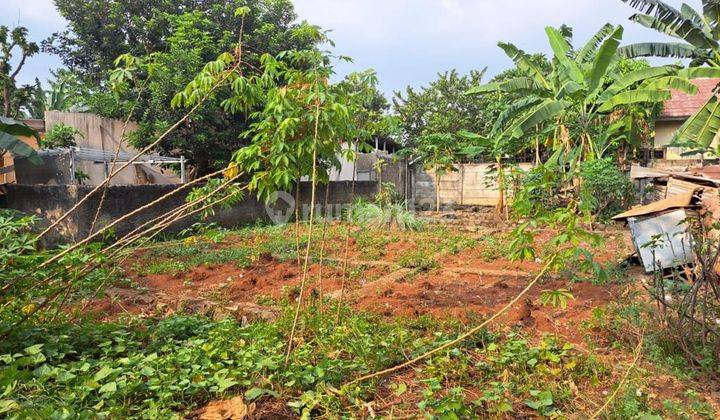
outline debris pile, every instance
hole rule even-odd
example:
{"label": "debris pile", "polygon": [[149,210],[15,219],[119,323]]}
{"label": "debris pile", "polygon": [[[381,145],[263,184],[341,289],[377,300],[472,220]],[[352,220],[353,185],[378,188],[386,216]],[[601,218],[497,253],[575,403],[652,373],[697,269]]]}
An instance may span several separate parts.
{"label": "debris pile", "polygon": [[634,165],[631,170],[631,179],[638,184],[643,204],[612,218],[617,221],[626,221],[631,231],[632,237],[637,253],[647,273],[692,264],[694,260],[693,247],[693,239],[690,229],[689,220],[693,218],[701,220],[704,225],[709,226],[720,221],[720,166],[711,166],[684,172],[663,171]]}

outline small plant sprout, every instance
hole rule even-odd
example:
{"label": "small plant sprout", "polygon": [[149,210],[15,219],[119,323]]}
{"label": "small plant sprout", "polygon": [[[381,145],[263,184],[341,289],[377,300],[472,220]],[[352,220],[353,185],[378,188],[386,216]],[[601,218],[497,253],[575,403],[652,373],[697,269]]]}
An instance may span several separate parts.
{"label": "small plant sprout", "polygon": [[540,295],[540,303],[544,306],[551,306],[557,309],[557,308],[566,309],[568,305],[568,300],[575,300],[575,298],[569,290],[565,289],[558,289],[556,290],[543,290]]}

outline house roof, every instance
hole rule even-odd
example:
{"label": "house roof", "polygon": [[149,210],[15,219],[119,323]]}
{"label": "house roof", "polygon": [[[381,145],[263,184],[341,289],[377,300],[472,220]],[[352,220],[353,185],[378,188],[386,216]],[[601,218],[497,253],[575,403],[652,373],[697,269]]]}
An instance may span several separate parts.
{"label": "house roof", "polygon": [[678,91],[672,90],[672,98],[664,103],[664,108],[658,120],[681,120],[686,119],[695,114],[707,101],[711,96],[715,88],[720,82],[720,78],[699,78],[691,81],[699,88],[697,94],[693,95]]}

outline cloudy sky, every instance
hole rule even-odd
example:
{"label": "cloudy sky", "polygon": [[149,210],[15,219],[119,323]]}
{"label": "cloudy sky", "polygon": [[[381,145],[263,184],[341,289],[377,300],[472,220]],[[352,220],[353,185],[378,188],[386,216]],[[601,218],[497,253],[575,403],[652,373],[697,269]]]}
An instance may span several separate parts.
{"label": "cloudy sky", "polygon": [[[396,90],[403,90],[407,85],[420,86],[434,79],[437,73],[455,68],[462,72],[487,67],[492,75],[510,66],[510,62],[496,45],[499,40],[512,42],[529,52],[548,52],[543,26],[566,23],[574,28],[577,42],[585,40],[606,22],[621,23],[625,26],[625,42],[632,42],[657,39],[656,33],[627,21],[633,10],[619,0],[294,0],[300,18],[333,31],[331,37],[336,41],[337,53],[354,57],[354,63],[341,65],[338,69],[339,76],[351,71],[373,68],[378,71],[382,90],[389,96]],[[32,38],[38,41],[65,27],[65,22],[56,11],[51,0],[0,0],[0,24],[14,26],[19,24],[28,27]],[[43,81],[50,76],[49,70],[61,66],[57,57],[42,55],[29,61],[21,79],[26,82],[38,77]],[[689,4],[699,8],[700,0],[688,0]],[[679,5],[678,0],[668,0],[672,4]]]}

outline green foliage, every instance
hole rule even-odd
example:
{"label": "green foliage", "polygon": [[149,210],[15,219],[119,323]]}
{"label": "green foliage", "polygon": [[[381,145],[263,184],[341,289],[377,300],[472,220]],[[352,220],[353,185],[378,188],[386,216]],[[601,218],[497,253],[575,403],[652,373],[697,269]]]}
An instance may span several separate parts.
{"label": "green foliage", "polygon": [[[662,1],[636,0],[622,0],[641,12],[631,16],[631,20],[641,25],[676,39],[681,42],[645,42],[622,47],[619,51],[624,57],[665,57],[686,58],[691,60],[691,67],[684,73],[688,78],[709,77],[718,77],[720,73],[720,21],[718,17],[718,5],[713,1],[703,1],[702,11],[697,11],[687,4],[683,4],[679,10]],[[720,111],[715,96],[711,96],[706,104],[673,135],[673,142],[676,146],[689,148],[694,151],[710,151],[718,153],[714,150],[708,150],[713,140],[720,129]]]}
{"label": "green foliage", "polygon": [[[305,317],[307,333],[316,336],[315,343],[303,343],[296,349],[294,363],[284,366],[284,330],[292,320],[289,306],[284,317],[276,324],[257,323],[244,328],[230,319],[218,322],[194,317],[176,316],[159,321],[149,320],[133,325],[103,324],[87,322],[79,326],[55,325],[51,333],[44,327],[18,331],[11,339],[0,342],[0,385],[5,391],[3,396],[5,415],[16,417],[88,416],[131,417],[175,417],[213,399],[245,392],[245,396],[257,398],[264,394],[283,395],[287,398],[322,389],[328,383],[336,386],[352,372],[372,370],[403,359],[401,348],[427,343],[427,339],[409,335],[407,330],[399,325],[389,325],[363,315],[348,316],[343,327],[330,329],[331,317],[312,312]],[[293,405],[301,411],[322,409],[302,397]],[[347,348],[355,349],[352,354],[344,353]]]}
{"label": "green foliage", "polygon": [[360,200],[352,205],[348,210],[346,215],[349,221],[365,228],[380,229],[419,230],[424,224],[419,220],[400,203],[390,204],[375,204]]}
{"label": "green foliage", "polygon": [[21,26],[11,29],[5,25],[0,25],[0,86],[3,98],[3,107],[0,111],[0,117],[21,118],[25,116],[24,108],[29,104],[33,89],[33,85],[17,86],[17,77],[28,59],[39,52],[39,46],[28,39],[28,29]]}
{"label": "green foliage", "polygon": [[[242,50],[243,67],[238,71],[248,75],[261,66],[261,56],[266,53],[276,55],[285,50],[311,48],[317,40],[302,33],[302,26],[295,23],[296,16],[291,1],[253,0],[249,2],[239,0],[198,2],[191,1],[133,4],[124,0],[117,0],[101,5],[73,0],[59,0],[58,7],[74,29],[73,34],[56,34],[54,46],[63,47],[59,51],[67,65],[78,73],[96,92],[88,102],[90,109],[107,117],[125,119],[129,113],[140,126],[129,138],[135,147],[145,147],[189,110],[172,100],[206,68],[208,62],[216,62],[220,55],[230,56],[233,65],[242,20],[242,41],[247,47]],[[249,142],[248,138],[239,135],[247,130],[251,122],[248,115],[262,107],[264,97],[237,115],[223,102],[234,94],[230,85],[224,85],[193,114],[192,123],[179,126],[158,147],[166,155],[185,155],[199,177],[227,165],[235,151]],[[130,42],[122,42],[131,32],[136,40],[144,39],[147,44],[143,46]],[[236,17],[235,10],[247,6],[251,12]],[[127,20],[122,10],[134,9],[133,19]],[[94,60],[86,61],[87,53],[93,53]],[[115,26],[97,23],[111,20]],[[95,10],[108,10],[103,17]],[[107,84],[112,90],[103,89]]]}
{"label": "green foliage", "polygon": [[[333,73],[333,68],[327,64],[329,57],[319,50],[288,51],[277,57],[263,56],[263,74],[259,79],[252,78],[249,82],[241,78],[235,84],[235,95],[226,102],[227,106],[238,109],[249,105],[253,98],[260,96],[265,98],[267,106],[252,115],[254,121],[246,135],[252,138],[251,144],[235,152],[234,159],[241,171],[251,174],[248,187],[261,198],[268,199],[275,191],[287,191],[303,176],[318,177],[312,181],[328,182],[327,169],[313,174],[313,162],[323,162],[325,168],[340,164],[337,157],[342,150],[341,138],[353,138],[354,130],[350,116],[351,104],[341,90],[325,82]],[[271,82],[277,79],[285,80],[287,84],[278,85]],[[248,96],[246,89],[256,90]]]}
{"label": "green foliage", "polygon": [[0,209],[0,267],[5,271],[13,264],[17,263],[17,259],[23,260],[21,253],[34,250],[34,236],[29,232],[32,226],[38,219],[33,216],[24,216],[12,210]]}
{"label": "green foliage", "polygon": [[641,25],[678,39],[683,42],[677,43],[650,42],[625,46],[621,51],[624,56],[635,57],[659,56],[663,57],[690,58],[693,65],[698,66],[705,64],[716,66],[720,55],[718,10],[716,5],[710,1],[703,1],[703,10],[699,12],[684,4],[680,11],[662,1],[648,0],[622,0],[642,12],[632,16],[631,20]]}
{"label": "green foliage", "polygon": [[72,147],[76,146],[76,138],[83,136],[76,128],[68,126],[63,123],[58,123],[53,126],[46,134],[41,144],[44,149],[51,149]]}
{"label": "green foliage", "polygon": [[23,108],[28,117],[38,119],[44,119],[46,111],[58,111],[81,112],[86,110],[86,104],[87,98],[90,94],[89,90],[79,79],[77,75],[66,69],[61,69],[56,71],[51,71],[54,79],[49,81],[49,89],[46,90],[36,77],[34,85],[28,94],[27,101]]}
{"label": "green foliage", "polygon": [[523,94],[512,101],[505,114],[500,115],[487,139],[495,144],[494,149],[502,149],[502,144],[539,138],[554,152],[561,152],[567,157],[574,155],[573,161],[591,160],[605,156],[609,151],[618,147],[617,141],[633,142],[633,121],[639,114],[632,108],[661,103],[670,97],[670,77],[675,88],[693,93],[697,89],[683,78],[676,67],[643,68],[629,72],[633,67],[621,64],[617,50],[624,28],[606,25],[578,51],[574,49],[559,30],[551,27],[546,28],[548,40],[554,52],[551,70],[547,70],[532,64],[527,53],[509,44],[500,44],[522,73],[518,78],[474,88],[469,93],[486,95],[491,92],[510,94]]}
{"label": "green foliage", "polygon": [[0,158],[7,152],[11,153],[15,155],[28,158],[29,161],[37,165],[42,164],[42,159],[38,156],[37,152],[24,142],[17,137],[19,136],[39,138],[38,132],[21,122],[10,118],[0,116]]}
{"label": "green foliage", "polygon": [[491,101],[480,98],[466,96],[465,92],[472,87],[480,84],[485,74],[485,70],[478,71],[474,70],[466,75],[459,75],[455,69],[438,75],[438,79],[417,91],[411,87],[407,88],[405,93],[396,92],[393,99],[394,109],[400,119],[404,135],[412,146],[420,137],[436,134],[453,134],[459,131],[484,132],[489,122],[485,116]]}
{"label": "green foliage", "polygon": [[621,172],[615,163],[608,159],[599,159],[592,161],[584,162],[581,166],[580,171],[581,187],[588,200],[592,200],[593,204],[592,211],[598,218],[606,220],[626,209],[633,204],[635,196],[635,190],[628,176]]}
{"label": "green foliage", "polygon": [[[55,0],[55,4],[61,16],[68,21],[69,30],[56,33],[44,44],[46,51],[59,55],[66,67],[78,74],[92,86],[100,86],[105,82],[107,75],[114,67],[116,58],[124,54],[139,56],[156,53],[166,53],[170,51],[174,42],[170,39],[175,31],[177,19],[188,13],[202,16],[210,25],[203,28],[218,44],[212,57],[228,49],[237,38],[240,16],[236,12],[240,9],[245,10],[245,31],[256,50],[247,52],[248,61],[253,62],[264,52],[277,52],[295,45],[298,39],[291,39],[288,33],[298,26],[294,23],[297,18],[292,2],[285,0],[232,0],[228,1],[214,0],[200,2],[192,0],[138,2],[133,0]],[[187,38],[188,43],[192,43],[192,38]],[[187,75],[196,73],[197,69]]]}
{"label": "green foliage", "polygon": [[557,308],[566,309],[568,301],[575,299],[573,295],[569,290],[565,289],[560,289],[556,290],[542,290],[540,297],[540,303],[545,306],[551,306],[557,309]]}
{"label": "green foliage", "polygon": [[425,250],[417,250],[410,252],[406,252],[399,258],[397,262],[401,267],[415,269],[423,271],[427,271],[436,268],[438,264],[432,254],[428,254]]}

